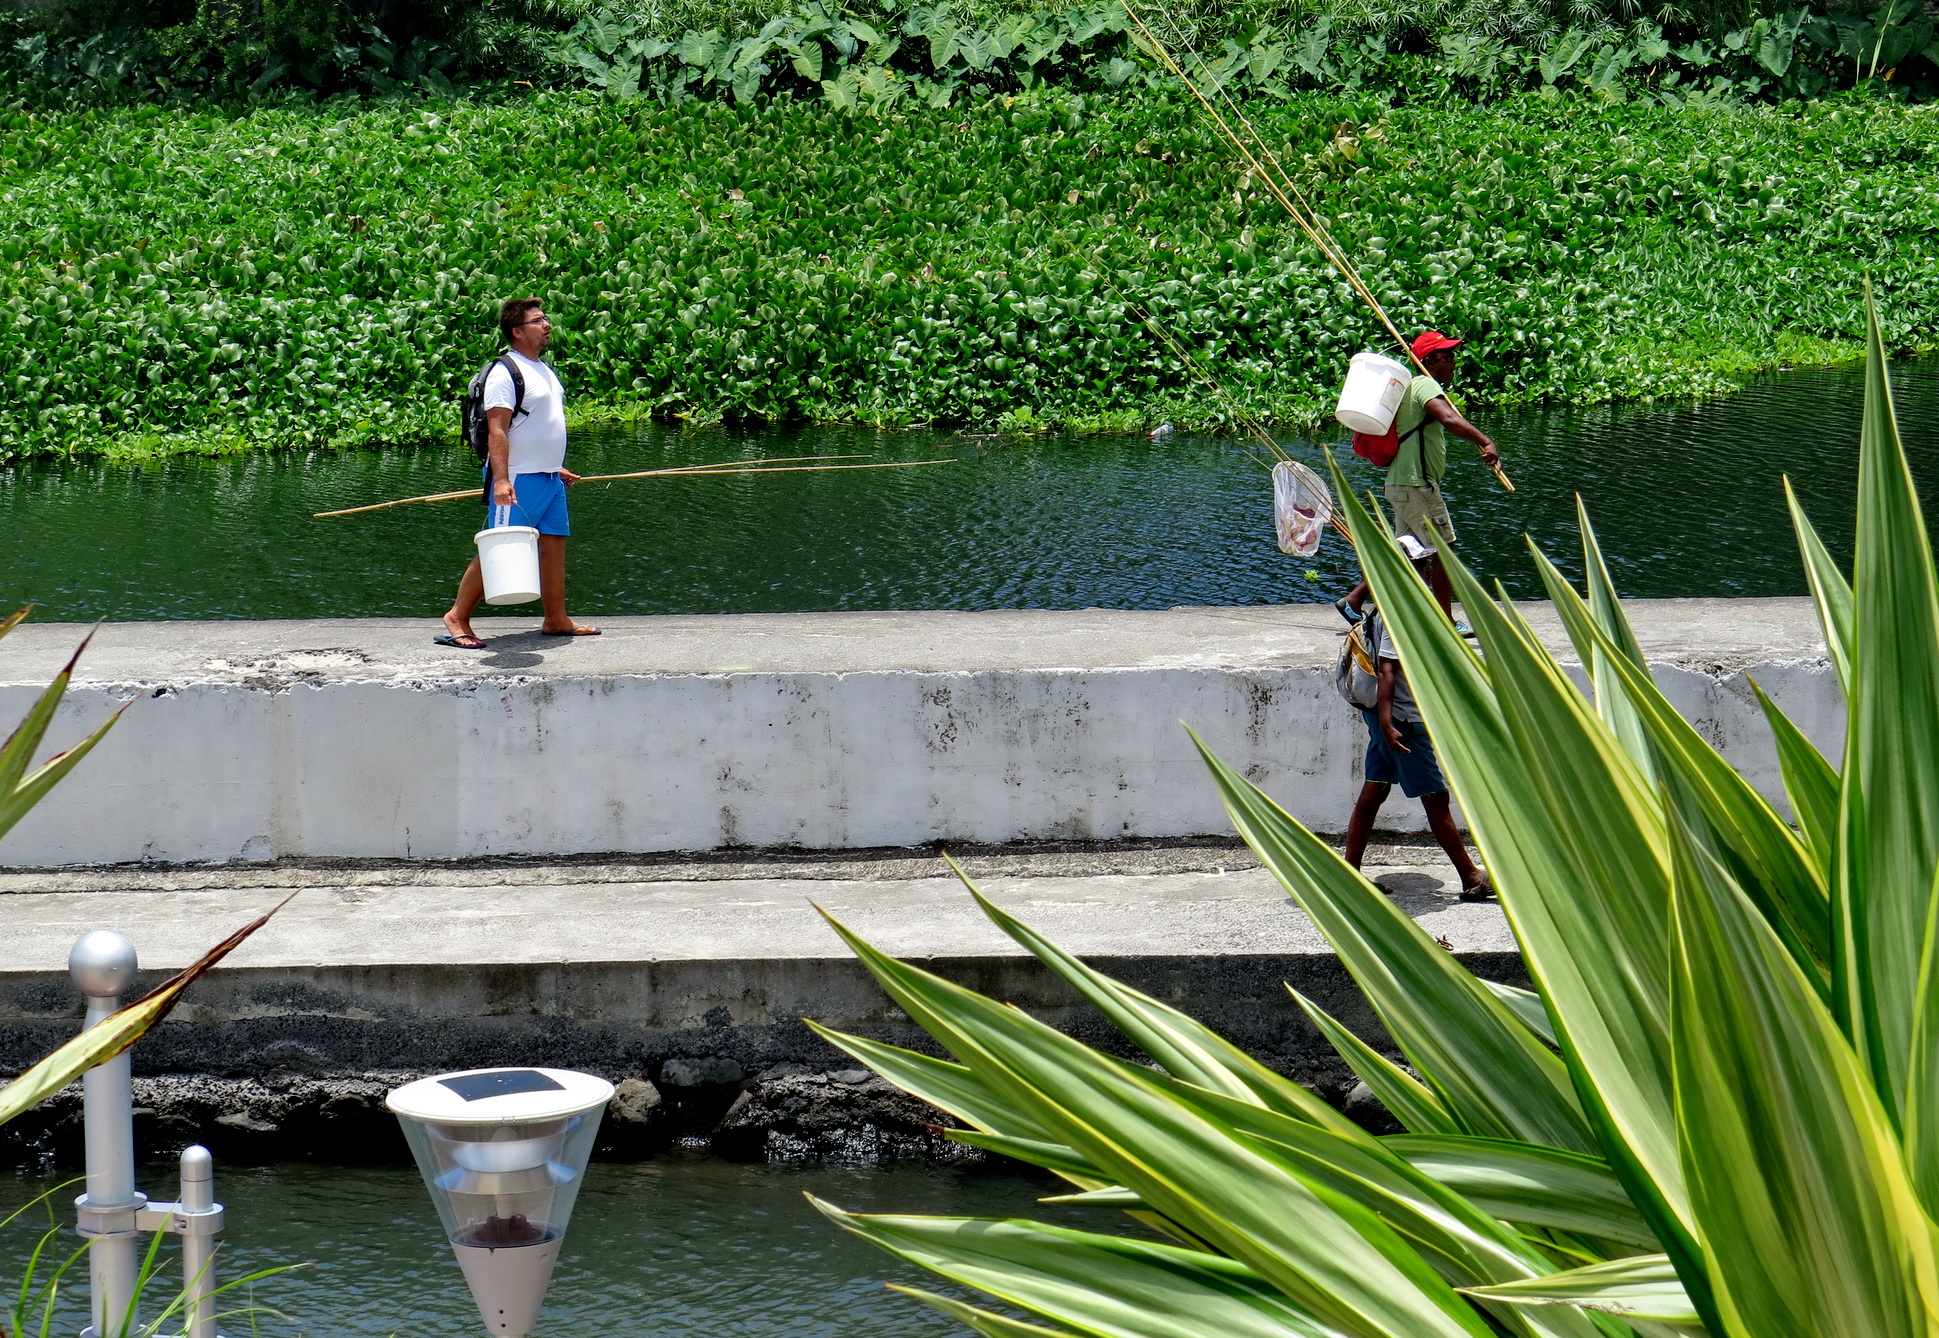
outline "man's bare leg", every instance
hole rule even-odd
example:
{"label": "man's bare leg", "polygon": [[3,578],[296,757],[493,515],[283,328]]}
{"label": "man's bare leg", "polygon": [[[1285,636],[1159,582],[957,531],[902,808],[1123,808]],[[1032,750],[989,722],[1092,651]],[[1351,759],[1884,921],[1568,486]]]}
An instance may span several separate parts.
{"label": "man's bare leg", "polygon": [[1422,801],[1431,832],[1454,866],[1464,891],[1472,891],[1487,884],[1487,879],[1469,856],[1464,840],[1452,820],[1450,794],[1446,789],[1423,797]]}
{"label": "man's bare leg", "polygon": [[471,617],[484,596],[484,587],[479,559],[474,556],[462,576],[451,608],[442,616],[449,635],[460,638],[478,639],[472,628]]}
{"label": "man's bare leg", "polygon": [[555,635],[590,634],[596,630],[576,623],[567,613],[565,591],[565,554],[566,536],[541,534],[538,538],[541,594],[543,611],[542,631]]}
{"label": "man's bare leg", "polygon": [[1368,782],[1363,784],[1351,814],[1346,836],[1345,855],[1347,862],[1358,870],[1377,815],[1390,792],[1390,784]]}
{"label": "man's bare leg", "polygon": [[1452,595],[1451,580],[1442,563],[1439,553],[1437,551],[1427,562],[1428,583],[1433,594],[1445,615],[1452,621]]}

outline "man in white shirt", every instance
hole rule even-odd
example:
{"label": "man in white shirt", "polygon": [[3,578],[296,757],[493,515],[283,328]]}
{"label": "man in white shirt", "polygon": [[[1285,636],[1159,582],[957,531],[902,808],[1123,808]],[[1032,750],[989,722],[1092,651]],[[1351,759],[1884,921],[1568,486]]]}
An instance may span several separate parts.
{"label": "man in white shirt", "polygon": [[[578,624],[567,614],[565,600],[565,542],[570,533],[565,490],[580,478],[564,468],[566,437],[562,384],[542,356],[551,338],[551,326],[538,299],[524,298],[503,303],[498,322],[508,347],[487,375],[482,402],[488,430],[488,461],[484,469],[487,526],[528,525],[537,528],[544,635],[598,636],[598,628]],[[453,604],[443,617],[447,634],[434,640],[461,649],[484,649],[485,642],[472,631],[470,618],[485,594],[479,560],[474,557],[461,579]]]}

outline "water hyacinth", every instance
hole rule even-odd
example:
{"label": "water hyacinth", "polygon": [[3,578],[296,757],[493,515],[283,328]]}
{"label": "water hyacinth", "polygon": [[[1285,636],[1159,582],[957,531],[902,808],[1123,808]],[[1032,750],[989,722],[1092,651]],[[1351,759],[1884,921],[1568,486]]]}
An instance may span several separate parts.
{"label": "water hyacinth", "polygon": [[[509,294],[539,295],[562,319],[556,355],[580,412],[902,423],[1219,423],[1227,413],[1131,317],[1115,291],[1150,308],[1260,419],[1316,422],[1350,352],[1377,342],[1372,325],[1321,261],[1179,100],[1162,92],[1099,98],[1042,91],[943,110],[908,106],[882,117],[785,100],[744,107],[544,94],[517,103],[333,103],[226,113],[135,106],[65,113],[0,110],[0,288],[14,321],[0,364],[13,408],[0,418],[0,459],[42,453],[242,449],[252,445],[401,443],[448,437],[457,389],[494,346],[491,312]],[[1464,377],[1476,400],[1600,399],[1709,392],[1753,368],[1846,353],[1858,331],[1855,267],[1862,257],[1894,304],[1893,347],[1934,343],[1939,195],[1928,179],[1939,121],[1918,107],[1697,111],[1514,98],[1489,107],[1310,94],[1256,113],[1397,320],[1471,335]]]}

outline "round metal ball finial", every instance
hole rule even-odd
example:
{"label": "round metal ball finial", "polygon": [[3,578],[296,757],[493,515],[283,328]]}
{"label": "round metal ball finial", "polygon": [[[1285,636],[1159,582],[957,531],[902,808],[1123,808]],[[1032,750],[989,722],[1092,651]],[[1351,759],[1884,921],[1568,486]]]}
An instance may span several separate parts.
{"label": "round metal ball finial", "polygon": [[115,930],[100,929],[89,932],[77,940],[70,951],[69,970],[71,978],[84,995],[97,998],[118,996],[125,993],[134,984],[137,968],[136,948],[128,937]]}

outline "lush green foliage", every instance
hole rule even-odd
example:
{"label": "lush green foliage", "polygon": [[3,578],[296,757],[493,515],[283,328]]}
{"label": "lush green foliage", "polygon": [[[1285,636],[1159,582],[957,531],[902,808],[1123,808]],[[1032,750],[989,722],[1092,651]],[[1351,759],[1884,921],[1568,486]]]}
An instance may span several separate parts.
{"label": "lush green foliage", "polygon": [[1440,756],[1501,896],[1536,992],[1481,982],[1384,894],[1236,772],[1205,753],[1236,828],[1328,938],[1413,1072],[1374,1052],[1304,998],[1299,1002],[1407,1131],[1378,1139],[1167,1006],[1097,974],[985,900],[986,914],[1108,1017],[1153,1064],[1115,1061],[1014,1009],[888,957],[840,929],[895,1002],[948,1052],[948,1061],[824,1030],[833,1043],[971,1127],[950,1137],[1049,1168],[1094,1204],[1121,1206],[1174,1244],[1003,1221],[849,1215],[824,1204],[833,1220],[895,1253],[1058,1329],[923,1295],[992,1338],[1161,1338],[1217,1331],[1268,1338],[1661,1338],[1669,1330],[1742,1338],[1838,1334],[1927,1338],[1939,1330],[1939,1050],[1939,754],[1939,577],[1893,417],[1877,325],[1869,337],[1854,578],[1847,582],[1798,515],[1799,538],[1849,715],[1842,765],[1836,768],[1767,700],[1796,830],[1683,719],[1655,685],[1584,517],[1586,597],[1535,556],[1592,690],[1586,697],[1510,601],[1492,599],[1456,560],[1446,560],[1480,650],[1459,636],[1384,528],[1348,496],[1351,530]]}
{"label": "lush green foliage", "polygon": [[[215,449],[269,441],[400,442],[449,434],[456,389],[493,348],[495,303],[530,291],[559,316],[558,358],[583,411],[905,422],[1216,421],[1223,413],[1127,313],[1105,278],[1156,311],[1261,418],[1315,421],[1349,353],[1374,341],[1373,325],[1270,201],[1240,176],[1199,118],[1161,94],[1099,101],[1046,92],[954,110],[851,116],[821,105],[620,104],[590,96],[540,95],[518,105],[351,103],[192,115],[150,107],[0,114],[0,291],[14,318],[0,361],[12,408],[0,418],[0,454]],[[1482,399],[1664,395],[1716,390],[1730,373],[1849,349],[1858,332],[1858,266],[1870,267],[1896,305],[1895,346],[1931,346],[1938,328],[1939,116],[1893,105],[1704,111],[1525,97],[1482,109],[1309,95],[1261,117],[1397,319],[1472,335],[1466,387]]]}
{"label": "lush green foliage", "polygon": [[[1149,45],[1130,39],[1125,8],[1113,0],[1059,0],[1031,5],[870,3],[831,12],[816,2],[778,15],[727,0],[594,7],[585,3],[456,5],[444,0],[390,0],[359,7],[328,0],[271,0],[196,4],[189,18],[172,6],[128,1],[68,8],[65,20],[14,21],[0,50],[0,67],[26,87],[61,98],[257,96],[276,88],[451,94],[455,85],[590,82],[619,96],[826,95],[851,106],[860,83],[877,89],[900,80],[937,105],[964,91],[1010,93],[1048,80],[1070,89],[1094,89],[1159,78]],[[1876,7],[1771,9],[1731,0],[1694,5],[1550,0],[1443,0],[1431,5],[1392,6],[1381,0],[1230,6],[1214,3],[1153,4],[1149,20],[1168,44],[1203,50],[1213,78],[1283,97],[1289,90],[1382,87],[1402,92],[1445,83],[1479,93],[1580,83],[1607,97],[1797,96],[1864,82],[1903,95],[1935,81],[1934,26],[1917,0],[1878,0]]]}

